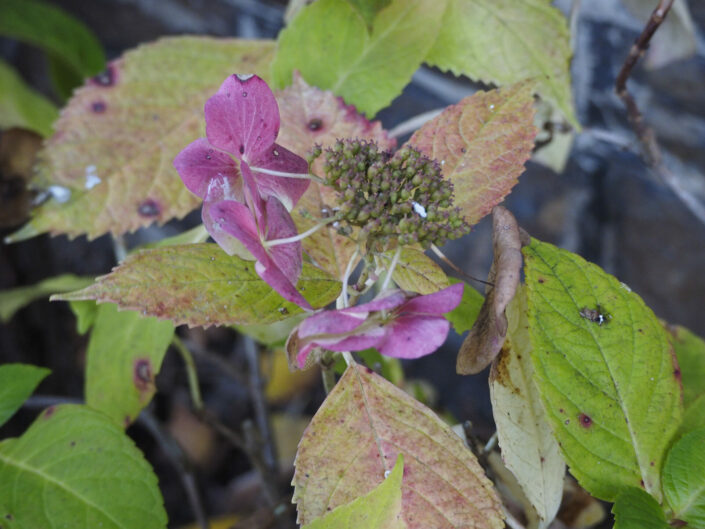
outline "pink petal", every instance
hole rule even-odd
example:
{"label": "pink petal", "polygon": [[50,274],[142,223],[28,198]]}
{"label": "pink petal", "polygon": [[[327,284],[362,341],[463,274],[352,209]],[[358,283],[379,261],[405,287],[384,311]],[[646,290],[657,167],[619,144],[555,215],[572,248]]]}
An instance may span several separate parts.
{"label": "pink petal", "polygon": [[217,93],[205,103],[206,132],[208,139],[213,146],[228,152],[245,161],[256,159],[274,143],[279,131],[280,122],[278,106],[272,92],[265,82],[257,76],[241,77],[232,74],[223,83]]}
{"label": "pink petal", "polygon": [[[262,195],[267,196],[276,196],[290,211],[295,205],[308,188],[310,180],[306,179],[275,176],[255,171],[256,184]],[[275,143],[262,153],[259,159],[250,164],[255,167],[295,174],[308,174],[308,164],[306,160],[294,153]]]}
{"label": "pink petal", "polygon": [[193,193],[201,198],[205,198],[211,180],[215,178],[228,183],[231,188],[242,187],[239,170],[234,160],[227,154],[213,148],[204,137],[193,142],[180,152],[175,158],[173,164],[186,187]]}
{"label": "pink petal", "polygon": [[391,310],[403,304],[406,299],[406,295],[401,290],[390,290],[383,293],[377,298],[367,303],[344,309],[341,309],[342,312],[349,313],[354,313],[369,312],[385,310]]}
{"label": "pink petal", "polygon": [[229,200],[224,200],[217,202],[204,204],[204,223],[208,217],[212,222],[213,230],[208,230],[217,243],[227,251],[227,245],[222,244],[220,239],[226,236],[232,236],[239,240],[258,261],[270,259],[260,241],[255,220],[249,208],[240,202]]}
{"label": "pink petal", "polygon": [[356,315],[350,315],[338,310],[325,310],[309,317],[300,324],[297,329],[298,335],[301,340],[311,336],[332,334],[337,336],[333,340],[339,340],[339,334],[352,331],[364,323],[367,317],[367,313]]}
{"label": "pink petal", "polygon": [[285,299],[307,310],[312,310],[312,307],[296,288],[286,277],[271,259],[264,261],[258,261],[255,265],[255,269],[258,274],[267,283],[279,294]]}
{"label": "pink petal", "polygon": [[[364,332],[345,338],[334,337],[317,339],[305,345],[297,354],[296,358],[300,369],[305,366],[307,357],[311,350],[318,347],[338,352],[347,351],[360,351],[376,346],[385,339],[386,333],[386,329],[379,327],[374,327]],[[329,312],[340,312],[338,311],[326,311]]]}
{"label": "pink petal", "polygon": [[[297,229],[290,214],[282,203],[274,197],[266,199],[266,209],[265,226],[260,226],[260,230],[264,235],[265,240],[283,239],[297,235]],[[269,248],[269,254],[276,265],[292,284],[296,284],[302,270],[302,248],[301,241],[291,243],[276,245]]]}
{"label": "pink petal", "polygon": [[451,325],[445,318],[429,316],[401,316],[386,326],[388,330],[387,339],[377,347],[381,354],[391,357],[409,359],[418,358],[432,353],[444,343]]}
{"label": "pink petal", "polygon": [[464,283],[457,283],[444,289],[432,294],[414,297],[402,305],[400,309],[400,313],[405,314],[417,314],[440,315],[449,312],[458,306],[462,298]]}

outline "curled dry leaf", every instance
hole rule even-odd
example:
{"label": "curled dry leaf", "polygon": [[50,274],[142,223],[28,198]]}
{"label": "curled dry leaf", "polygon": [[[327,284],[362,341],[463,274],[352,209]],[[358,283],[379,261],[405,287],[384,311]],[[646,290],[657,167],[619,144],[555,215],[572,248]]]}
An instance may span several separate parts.
{"label": "curled dry leaf", "polygon": [[457,358],[456,371],[460,374],[476,374],[488,366],[501,350],[507,331],[507,321],[504,311],[514,295],[518,286],[522,262],[521,249],[521,239],[517,222],[513,215],[505,207],[497,206],[492,210],[493,222],[493,236],[494,260],[488,276],[488,282],[493,283],[494,287],[488,286],[486,298],[475,323],[462,345]]}

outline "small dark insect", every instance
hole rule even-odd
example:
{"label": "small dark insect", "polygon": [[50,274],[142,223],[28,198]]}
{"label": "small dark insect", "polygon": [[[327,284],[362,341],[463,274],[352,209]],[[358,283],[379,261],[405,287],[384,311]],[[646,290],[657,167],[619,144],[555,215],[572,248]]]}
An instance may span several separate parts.
{"label": "small dark insect", "polygon": [[599,304],[595,309],[588,309],[587,307],[583,307],[579,312],[580,316],[594,323],[596,323],[600,326],[603,324],[608,322],[611,316],[604,314]]}

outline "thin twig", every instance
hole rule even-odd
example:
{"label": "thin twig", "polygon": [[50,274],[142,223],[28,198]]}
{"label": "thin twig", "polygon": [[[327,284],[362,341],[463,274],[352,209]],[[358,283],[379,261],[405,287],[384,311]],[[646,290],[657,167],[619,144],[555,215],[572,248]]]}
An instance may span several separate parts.
{"label": "thin twig", "polygon": [[178,351],[184,362],[187,374],[190,393],[194,408],[199,411],[203,409],[203,403],[198,380],[198,376],[195,363],[192,355],[190,351],[178,337],[175,334],[172,341],[172,344]]}
{"label": "thin twig", "polygon": [[141,413],[136,421],[150,432],[162,449],[163,452],[167,457],[175,468],[185,490],[189,502],[193,511],[195,519],[201,529],[208,529],[209,525],[208,518],[204,510],[202,501],[199,494],[194,473],[189,459],[179,444],[161,425],[157,420],[149,411],[145,409]]}
{"label": "thin twig", "polygon": [[429,121],[438,116],[446,107],[436,109],[419,114],[397,125],[388,132],[388,135],[393,138],[397,138],[413,132]]}
{"label": "thin twig", "polygon": [[443,262],[456,272],[461,275],[471,280],[475,281],[494,287],[494,283],[488,282],[481,279],[476,278],[468,274],[461,269],[456,265],[448,258],[442,252],[435,244],[431,244],[431,249],[435,255],[439,257]]}
{"label": "thin twig", "polygon": [[249,370],[249,389],[255,415],[255,419],[258,431],[258,448],[267,471],[262,477],[264,485],[273,500],[278,498],[278,487],[276,479],[279,473],[278,462],[270,425],[263,389],[263,382],[260,371],[258,350],[252,337],[244,336],[244,348]]}
{"label": "thin twig", "polygon": [[662,153],[657,141],[653,128],[646,124],[633,96],[627,90],[626,83],[636,64],[648,48],[651,39],[664,20],[675,0],[660,0],[657,6],[653,11],[642,32],[633,45],[616,79],[615,88],[618,95],[622,100],[626,107],[629,120],[642,146],[642,152],[648,165],[701,222],[705,223],[705,206],[691,194],[688,190],[684,189],[676,175],[669,170],[664,163]]}

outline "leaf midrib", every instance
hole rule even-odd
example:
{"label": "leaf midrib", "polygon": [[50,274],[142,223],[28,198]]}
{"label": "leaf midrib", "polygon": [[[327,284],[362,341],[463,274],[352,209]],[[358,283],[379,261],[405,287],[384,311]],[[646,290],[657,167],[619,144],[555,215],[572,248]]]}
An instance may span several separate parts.
{"label": "leaf midrib", "polygon": [[[115,523],[118,528],[131,529],[123,525],[109,513],[82,495],[77,491],[38,469],[23,464],[19,461],[9,459],[0,452],[0,460],[10,466],[14,466],[20,470],[37,476],[65,491],[80,501],[96,510]],[[14,482],[17,483],[18,479],[17,477]]]}

